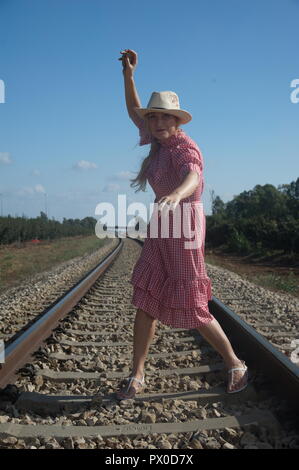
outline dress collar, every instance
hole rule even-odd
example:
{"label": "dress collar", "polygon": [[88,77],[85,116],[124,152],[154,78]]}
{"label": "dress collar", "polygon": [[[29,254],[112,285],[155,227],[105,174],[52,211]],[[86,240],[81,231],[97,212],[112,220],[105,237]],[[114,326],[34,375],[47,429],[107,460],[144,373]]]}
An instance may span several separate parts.
{"label": "dress collar", "polygon": [[164,147],[172,147],[177,145],[180,143],[181,143],[186,140],[187,137],[185,133],[182,129],[179,128],[176,134],[172,135],[163,142],[161,142],[161,146]]}

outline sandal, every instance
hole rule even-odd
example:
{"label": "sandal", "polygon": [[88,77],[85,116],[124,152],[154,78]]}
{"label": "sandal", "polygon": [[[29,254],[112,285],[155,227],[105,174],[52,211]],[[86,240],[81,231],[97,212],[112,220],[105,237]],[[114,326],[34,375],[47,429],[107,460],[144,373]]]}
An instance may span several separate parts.
{"label": "sandal", "polygon": [[[133,376],[126,379],[125,380],[126,383],[128,383],[127,387],[121,388],[121,390],[116,393],[116,398],[120,400],[132,399],[139,390],[143,387],[145,383],[144,380],[144,375],[141,380],[137,379],[137,378]],[[134,381],[135,381],[139,384],[139,388],[132,387],[133,393],[131,390],[131,394],[129,391],[132,385],[133,380]]]}
{"label": "sandal", "polygon": [[[235,390],[229,391],[227,387],[227,393],[235,393],[239,392],[243,390],[247,387],[248,383],[248,369],[244,361],[241,361],[243,365],[243,367],[240,367],[232,368],[228,370],[229,378],[229,384],[230,382],[233,387],[234,383],[234,371],[245,371],[245,374],[241,377],[237,383],[239,382],[243,382],[245,379],[245,383],[239,388]],[[231,376],[230,378],[230,374],[232,374]],[[230,381],[231,378],[231,383]]]}

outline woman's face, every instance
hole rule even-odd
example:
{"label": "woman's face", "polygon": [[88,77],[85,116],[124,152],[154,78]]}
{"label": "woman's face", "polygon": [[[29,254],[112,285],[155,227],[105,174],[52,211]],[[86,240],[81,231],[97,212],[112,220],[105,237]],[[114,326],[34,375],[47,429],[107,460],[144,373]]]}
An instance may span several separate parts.
{"label": "woman's face", "polygon": [[149,129],[152,135],[161,143],[176,133],[178,125],[176,117],[170,114],[159,112],[153,112],[146,114],[146,116],[148,123]]}

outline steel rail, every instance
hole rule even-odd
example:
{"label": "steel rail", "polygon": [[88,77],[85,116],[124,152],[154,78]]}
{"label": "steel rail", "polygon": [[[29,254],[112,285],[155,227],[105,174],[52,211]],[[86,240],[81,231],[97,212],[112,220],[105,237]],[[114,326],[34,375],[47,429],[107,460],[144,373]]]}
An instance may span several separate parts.
{"label": "steel rail", "polygon": [[231,336],[233,344],[236,350],[242,351],[243,358],[256,369],[262,372],[269,380],[274,389],[284,398],[293,404],[291,406],[299,409],[299,367],[270,343],[270,342],[219,300],[214,295],[209,303],[209,309],[211,313],[220,324],[226,334]]}
{"label": "steel rail", "polygon": [[[299,408],[299,368],[252,327],[214,296],[209,303],[209,310],[219,323],[225,332],[229,336],[234,348],[242,353],[242,358],[256,369],[261,371],[269,379],[277,393],[292,403],[292,407]],[[103,261],[80,281],[64,296],[45,312],[40,318],[5,349],[5,363],[0,365],[0,389],[16,377],[15,371],[24,365],[33,352],[37,350],[63,317],[75,306],[103,272],[109,267],[123,246],[123,241],[120,237],[120,243],[114,251],[105,257]],[[140,239],[127,236],[127,238],[134,240],[142,247],[144,242]]]}
{"label": "steel rail", "polygon": [[[210,312],[214,316],[230,339],[235,349],[242,352],[242,358],[255,369],[263,373],[278,394],[292,404],[292,408],[299,409],[299,367],[276,348],[264,337],[235,313],[213,295],[211,300],[208,304]],[[141,247],[144,242],[138,238],[126,237],[137,241]]]}
{"label": "steel rail", "polygon": [[118,246],[109,254],[94,268],[88,273],[84,277],[53,305],[47,309],[43,315],[18,337],[5,348],[4,359],[4,363],[0,365],[0,388],[4,388],[8,384],[16,379],[16,371],[22,367],[27,362],[30,357],[52,333],[53,329],[57,327],[60,320],[68,314],[92,286],[96,281],[108,268],[112,264],[125,243],[120,239]]}

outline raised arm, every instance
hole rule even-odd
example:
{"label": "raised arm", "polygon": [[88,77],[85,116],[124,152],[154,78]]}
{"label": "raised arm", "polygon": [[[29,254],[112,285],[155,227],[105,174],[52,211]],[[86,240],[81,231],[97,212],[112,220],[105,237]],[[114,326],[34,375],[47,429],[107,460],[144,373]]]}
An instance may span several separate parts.
{"label": "raised arm", "polygon": [[138,61],[137,53],[134,50],[127,49],[119,52],[123,55],[117,60],[121,60],[123,65],[123,71],[125,92],[125,96],[127,109],[129,116],[137,127],[140,128],[142,123],[142,119],[138,116],[133,107],[141,107],[141,103],[139,98],[135,84],[134,77],[134,72],[136,68]]}

